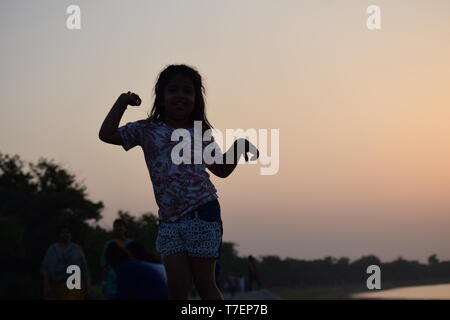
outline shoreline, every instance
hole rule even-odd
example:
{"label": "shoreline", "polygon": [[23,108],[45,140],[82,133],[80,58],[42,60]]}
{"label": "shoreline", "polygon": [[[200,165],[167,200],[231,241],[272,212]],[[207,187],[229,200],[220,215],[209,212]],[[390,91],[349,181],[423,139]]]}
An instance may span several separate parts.
{"label": "shoreline", "polygon": [[359,298],[352,295],[358,294],[370,294],[372,293],[395,289],[404,289],[410,287],[440,285],[450,285],[450,279],[441,279],[443,280],[427,281],[412,281],[396,282],[382,283],[382,290],[368,290],[365,285],[357,284],[329,285],[308,286],[300,288],[298,287],[281,287],[267,288],[271,291],[285,300],[349,300],[384,299],[382,298],[368,298],[370,297]]}

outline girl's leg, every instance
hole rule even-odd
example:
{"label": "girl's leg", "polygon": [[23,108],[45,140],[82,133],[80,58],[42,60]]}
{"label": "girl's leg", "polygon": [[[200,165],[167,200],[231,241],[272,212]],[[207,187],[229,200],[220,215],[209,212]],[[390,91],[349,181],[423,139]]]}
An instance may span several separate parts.
{"label": "girl's leg", "polygon": [[192,286],[192,278],[191,274],[190,265],[186,252],[182,252],[180,253],[176,253],[163,258],[163,261],[167,275],[168,280],[168,284],[169,300],[188,300],[190,291]]}
{"label": "girl's leg", "polygon": [[189,257],[190,264],[193,278],[196,287],[202,300],[223,300],[223,296],[216,284],[215,277],[215,267],[216,259],[199,258]]}

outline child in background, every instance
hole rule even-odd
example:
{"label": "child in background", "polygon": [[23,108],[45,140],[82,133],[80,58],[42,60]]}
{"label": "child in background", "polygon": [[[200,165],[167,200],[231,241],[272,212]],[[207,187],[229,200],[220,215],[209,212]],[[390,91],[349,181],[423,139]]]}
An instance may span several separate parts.
{"label": "child in background", "polygon": [[[146,262],[136,259],[128,248],[123,247],[113,241],[108,247],[105,254],[107,262],[115,271],[116,275],[116,291],[114,299],[121,300],[167,300],[168,296],[167,283],[167,279],[164,273],[157,264]],[[129,246],[133,249],[132,242]]]}
{"label": "child in background", "polygon": [[104,245],[100,259],[100,265],[102,269],[102,290],[103,294],[106,299],[111,300],[116,298],[117,287],[116,280],[116,274],[115,269],[108,264],[106,258],[106,252],[108,248],[111,243],[116,243],[120,246],[123,247],[132,242],[133,240],[128,237],[128,233],[125,221],[121,219],[116,219],[113,224],[114,239],[108,240]]}

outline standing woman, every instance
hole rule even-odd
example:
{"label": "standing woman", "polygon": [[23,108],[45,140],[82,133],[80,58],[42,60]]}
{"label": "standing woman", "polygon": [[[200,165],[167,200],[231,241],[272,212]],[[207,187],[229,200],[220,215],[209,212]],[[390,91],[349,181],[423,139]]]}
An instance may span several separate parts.
{"label": "standing woman", "polygon": [[[44,285],[44,299],[69,300],[83,300],[87,298],[87,294],[89,290],[89,273],[84,253],[79,245],[71,242],[72,235],[68,225],[61,225],[58,229],[59,239],[48,248],[41,267],[41,273],[43,277]],[[66,282],[70,274],[66,273],[69,265],[75,265],[81,268],[81,289],[69,289]]]}

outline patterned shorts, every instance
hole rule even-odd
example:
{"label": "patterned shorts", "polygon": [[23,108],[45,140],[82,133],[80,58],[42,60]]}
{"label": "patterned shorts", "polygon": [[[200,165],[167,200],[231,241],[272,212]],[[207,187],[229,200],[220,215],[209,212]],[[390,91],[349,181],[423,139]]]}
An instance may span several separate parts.
{"label": "patterned shorts", "polygon": [[160,222],[158,234],[156,241],[156,249],[163,258],[172,254],[182,252],[186,252],[190,257],[209,258],[219,258],[222,241],[223,227],[221,218],[219,201],[216,199],[205,204],[182,216],[179,220],[172,222]]}

